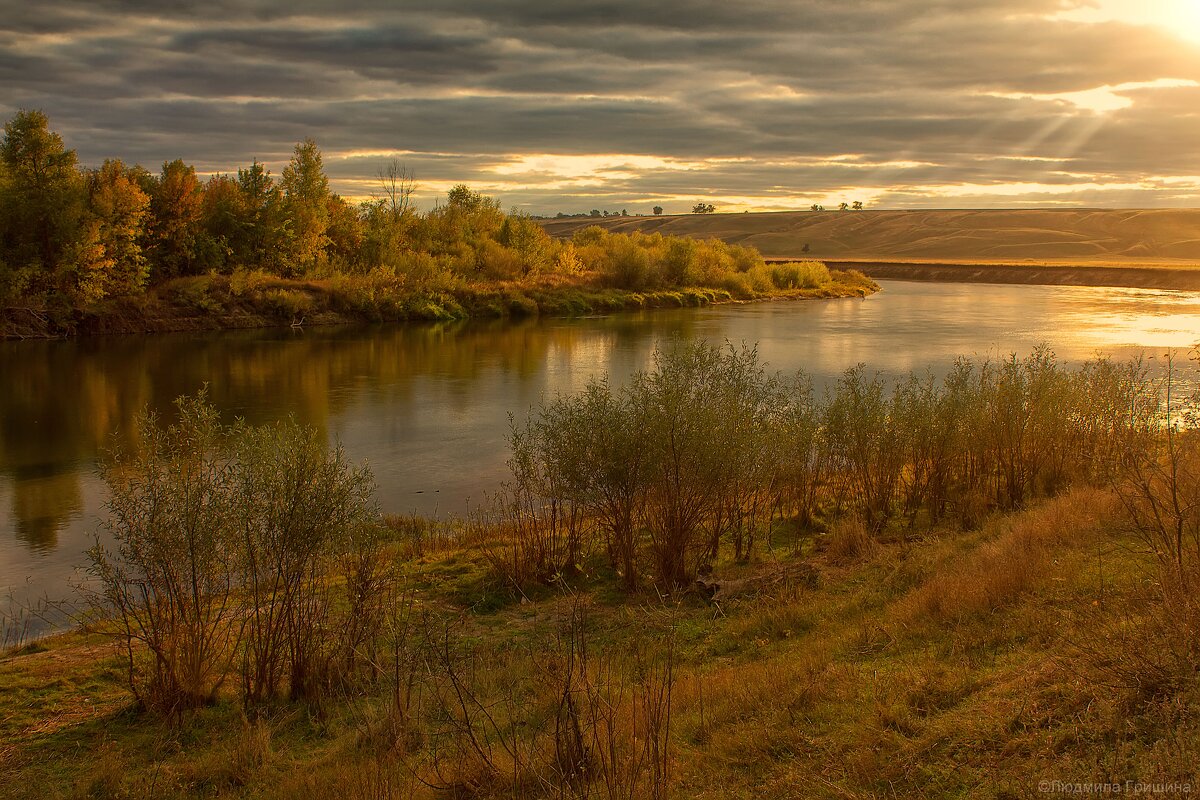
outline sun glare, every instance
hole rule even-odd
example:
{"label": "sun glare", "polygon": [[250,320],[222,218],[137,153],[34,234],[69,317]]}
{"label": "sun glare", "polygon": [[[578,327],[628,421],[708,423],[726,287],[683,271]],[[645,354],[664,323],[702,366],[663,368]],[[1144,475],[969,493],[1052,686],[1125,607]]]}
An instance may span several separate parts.
{"label": "sun glare", "polygon": [[1177,32],[1189,39],[1196,42],[1200,42],[1200,3],[1196,0],[1175,0],[1173,4],[1175,8],[1175,14],[1177,21]]}
{"label": "sun glare", "polygon": [[1117,20],[1122,22],[1160,27],[1176,35],[1193,42],[1200,43],[1200,0],[1099,0],[1064,13],[1059,17],[1090,22]]}

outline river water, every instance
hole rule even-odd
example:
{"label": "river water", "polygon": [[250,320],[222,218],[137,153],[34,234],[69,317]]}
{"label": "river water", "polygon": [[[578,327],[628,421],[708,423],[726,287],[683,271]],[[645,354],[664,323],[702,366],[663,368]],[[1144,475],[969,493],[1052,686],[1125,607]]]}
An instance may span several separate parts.
{"label": "river water", "polygon": [[537,321],[88,338],[74,341],[0,343],[0,605],[67,598],[103,520],[105,493],[95,465],[106,449],[126,441],[135,414],[146,406],[169,415],[173,398],[208,386],[210,400],[228,417],[260,422],[292,414],[342,443],[352,461],[371,464],[384,512],[461,513],[504,480],[509,414],[522,416],[544,396],[578,390],[592,377],[607,373],[617,382],[650,365],[654,348],[674,338],[756,343],[770,369],[808,372],[820,388],[860,361],[885,374],[943,370],[958,356],[1024,354],[1040,343],[1050,344],[1063,362],[1080,362],[1101,353],[1120,358],[1189,348],[1200,340],[1200,293],[1123,289],[886,282],[882,292],[870,298],[766,303]]}

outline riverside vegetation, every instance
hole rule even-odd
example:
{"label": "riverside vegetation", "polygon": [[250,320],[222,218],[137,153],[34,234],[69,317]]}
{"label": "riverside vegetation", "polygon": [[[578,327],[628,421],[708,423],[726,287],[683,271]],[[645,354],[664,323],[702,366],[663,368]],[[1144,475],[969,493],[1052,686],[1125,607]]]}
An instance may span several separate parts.
{"label": "riverside vegetation", "polygon": [[21,111],[6,124],[0,151],[0,335],[12,337],[339,322],[578,314],[660,306],[683,306],[762,297],[851,296],[873,292],[877,286],[859,272],[830,272],[819,261],[769,266],[753,248],[651,234],[614,235],[594,226],[563,241],[552,239],[534,219],[520,213],[503,213],[499,202],[459,184],[436,209],[421,214],[412,206],[413,177],[396,162],[380,169],[374,199],[355,205],[331,191],[319,147],[311,140],[300,143],[277,181],[260,163],[203,181],[182,159],[164,163],[159,174],[111,159],[94,169],[83,169],[40,111]]}
{"label": "riverside vegetation", "polygon": [[108,460],[111,545],[92,551],[92,615],[78,632],[14,648],[1,660],[0,792],[8,796],[146,796],[550,798],[1028,796],[1041,781],[1194,785],[1200,754],[1197,671],[1200,660],[1200,419],[1180,394],[1182,368],[1173,362],[1156,378],[1141,363],[1100,360],[1065,369],[1047,349],[998,361],[959,361],[943,379],[915,375],[892,384],[857,366],[819,398],[806,379],[768,374],[754,349],[676,343],[620,388],[598,380],[578,394],[549,399],[511,429],[511,480],[483,510],[454,521],[378,516],[371,502],[372,476],[302,425],[222,423],[203,395],[180,399],[174,424],[143,417],[135,447]]}

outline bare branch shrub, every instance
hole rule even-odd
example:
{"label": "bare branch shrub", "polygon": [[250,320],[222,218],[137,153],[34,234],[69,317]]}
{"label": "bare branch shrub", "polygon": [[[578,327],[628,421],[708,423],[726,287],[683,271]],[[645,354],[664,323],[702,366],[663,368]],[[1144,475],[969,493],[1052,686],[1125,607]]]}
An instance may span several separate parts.
{"label": "bare branch shrub", "polygon": [[117,547],[115,553],[99,543],[89,551],[92,571],[102,588],[92,599],[97,611],[114,614],[126,662],[131,690],[142,706],[170,716],[214,701],[228,674],[245,625],[238,602],[238,544],[234,532],[237,510],[229,501],[232,483],[226,432],[203,394],[178,400],[179,423],[163,428],[154,415],[144,414],[137,421],[137,450],[134,454],[115,453],[103,469],[111,494],[108,528]]}

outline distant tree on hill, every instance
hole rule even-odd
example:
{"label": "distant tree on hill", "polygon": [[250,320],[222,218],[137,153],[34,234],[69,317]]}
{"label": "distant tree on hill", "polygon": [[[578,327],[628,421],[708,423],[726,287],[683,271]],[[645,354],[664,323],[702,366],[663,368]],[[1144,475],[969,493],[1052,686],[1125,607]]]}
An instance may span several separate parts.
{"label": "distant tree on hill", "polygon": [[597,209],[592,209],[590,213],[590,217],[602,217],[602,212]]}
{"label": "distant tree on hill", "polygon": [[810,251],[810,247],[809,243],[805,243],[802,248],[802,252],[805,253],[809,253]]}
{"label": "distant tree on hill", "polygon": [[657,216],[663,214],[663,208],[660,206],[655,206],[653,209],[653,214]]}
{"label": "distant tree on hill", "polygon": [[864,205],[862,201],[855,200],[852,204],[851,208],[856,211],[863,210]]}
{"label": "distant tree on hill", "polygon": [[810,208],[811,211],[816,212],[824,211],[824,206],[817,204],[813,204]]}
{"label": "distant tree on hill", "polygon": [[846,202],[842,201],[844,202],[839,203],[839,209],[840,211],[844,211],[848,210],[850,206]]}
{"label": "distant tree on hill", "polygon": [[695,205],[692,210],[692,213],[698,214],[715,213],[715,206],[711,204],[707,204],[700,202]]}

